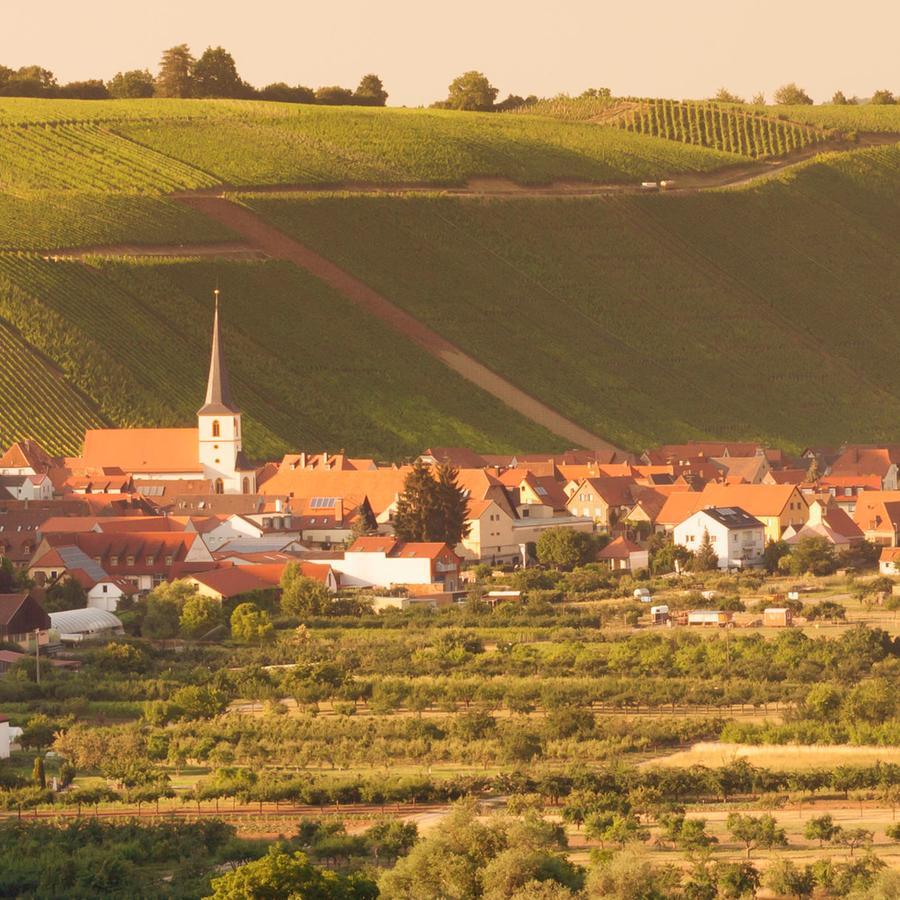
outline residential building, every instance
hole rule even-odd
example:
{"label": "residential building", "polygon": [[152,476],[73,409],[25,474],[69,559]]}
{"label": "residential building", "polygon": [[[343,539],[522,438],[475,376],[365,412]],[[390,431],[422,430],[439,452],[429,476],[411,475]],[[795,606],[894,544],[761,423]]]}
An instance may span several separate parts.
{"label": "residential building", "polygon": [[390,537],[361,537],[344,554],[342,559],[333,559],[328,561],[332,568],[340,574],[341,583],[347,586],[387,588],[404,585],[450,592],[459,591],[461,560],[451,547],[441,543],[405,543]]}
{"label": "residential building", "polygon": [[634,572],[640,569],[649,569],[649,551],[623,536],[619,536],[598,552],[596,557],[598,561],[608,563],[611,569]]}
{"label": "residential building", "polygon": [[861,530],[866,540],[882,546],[897,547],[900,542],[900,491],[866,491],[858,494],[853,515],[853,520]]}
{"label": "residential building", "polygon": [[707,532],[712,546],[718,557],[718,568],[725,569],[758,566],[763,565],[766,537],[766,530],[763,523],[739,507],[710,507],[693,512],[674,528],[674,542],[695,554],[700,548]]}
{"label": "residential building", "polygon": [[17,644],[26,649],[35,644],[35,639],[40,644],[47,643],[47,632],[51,625],[50,618],[30,591],[0,595],[0,640]]}

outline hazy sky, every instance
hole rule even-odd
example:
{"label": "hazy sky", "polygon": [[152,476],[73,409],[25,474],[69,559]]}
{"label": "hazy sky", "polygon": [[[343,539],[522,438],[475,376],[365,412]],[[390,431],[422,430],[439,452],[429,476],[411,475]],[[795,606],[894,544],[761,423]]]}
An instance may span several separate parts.
{"label": "hazy sky", "polygon": [[162,48],[186,41],[197,55],[209,45],[222,45],[233,53],[242,76],[257,87],[276,80],[315,86],[326,84],[356,85],[361,75],[372,70],[382,76],[392,105],[423,105],[446,95],[446,87],[456,74],[471,68],[483,70],[502,93],[549,95],[578,92],[589,86],[609,86],[614,93],[644,96],[706,97],[722,85],[744,95],[771,91],[786,81],[798,81],[819,103],[838,89],[865,97],[878,87],[900,91],[900,4],[895,0],[752,0],[740,4],[723,0],[662,0],[538,2],[529,0],[461,0],[439,4],[428,0],[318,0],[314,2],[279,0],[155,0],[149,4],[125,0],[45,0],[39,4],[13,4],[8,0],[0,5],[0,64],[16,67],[37,62],[53,70],[61,81],[108,77],[125,68],[156,68]]}

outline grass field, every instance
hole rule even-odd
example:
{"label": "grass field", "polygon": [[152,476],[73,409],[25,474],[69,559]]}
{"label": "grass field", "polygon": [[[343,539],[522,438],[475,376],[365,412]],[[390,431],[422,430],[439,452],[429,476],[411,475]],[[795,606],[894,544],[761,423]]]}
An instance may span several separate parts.
{"label": "grass field", "polygon": [[572,200],[539,198],[496,201],[421,195],[400,197],[255,195],[242,198],[253,209],[341,265],[525,389],[612,442],[638,449],[653,442],[710,435],[765,439],[784,444],[895,439],[900,435],[896,356],[890,350],[900,338],[900,325],[890,303],[900,272],[897,236],[900,231],[900,148],[892,147],[831,156],[750,188],[679,196],[651,196]]}
{"label": "grass field", "polygon": [[[0,319],[15,324],[28,344],[56,360],[69,382],[94,399],[104,419],[118,425],[191,425],[205,385],[210,322],[210,292],[217,279],[223,290],[226,344],[236,397],[245,412],[248,452],[276,456],[291,446],[345,448],[352,453],[403,457],[430,445],[467,445],[497,450],[560,448],[561,442],[445,368],[433,358],[304,273],[282,263],[164,262],[137,264],[107,262],[92,264],[46,262],[35,256],[0,254]],[[0,433],[7,441],[24,433],[71,453],[77,449],[84,425],[74,415],[64,430],[32,408],[29,391],[11,391],[4,394]],[[33,315],[39,302],[43,315]]]}

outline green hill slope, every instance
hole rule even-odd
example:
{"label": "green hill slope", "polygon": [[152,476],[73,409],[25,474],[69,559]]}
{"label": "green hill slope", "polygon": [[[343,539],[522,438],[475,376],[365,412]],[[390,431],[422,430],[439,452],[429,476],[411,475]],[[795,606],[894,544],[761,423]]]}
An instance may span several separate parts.
{"label": "green hill slope", "polygon": [[[55,359],[70,383],[95,400],[103,418],[116,425],[191,425],[205,389],[211,311],[210,286],[219,282],[223,289],[226,349],[236,397],[247,415],[245,432],[249,453],[272,456],[294,447],[345,449],[350,453],[403,457],[430,445],[467,445],[501,452],[521,448],[560,449],[563,442],[513,412],[309,276],[286,264],[233,262],[52,263],[33,256],[0,254],[0,322],[9,322],[21,332],[16,367],[28,371],[28,345]],[[27,434],[71,454],[80,446],[85,417],[69,394],[61,392],[52,417],[44,413],[33,390],[18,389],[0,369],[3,403],[0,409],[0,436],[6,441]],[[61,426],[59,410],[71,405],[71,419]],[[53,382],[45,386],[36,372],[37,390],[54,392]]]}
{"label": "green hill slope", "polygon": [[245,204],[335,261],[536,396],[613,442],[636,448],[657,441],[709,435],[765,438],[792,445],[849,439],[900,439],[900,363],[891,349],[900,339],[896,287],[900,280],[900,148],[890,147],[831,156],[744,190],[579,200],[538,198],[495,201],[431,196],[246,196]]}

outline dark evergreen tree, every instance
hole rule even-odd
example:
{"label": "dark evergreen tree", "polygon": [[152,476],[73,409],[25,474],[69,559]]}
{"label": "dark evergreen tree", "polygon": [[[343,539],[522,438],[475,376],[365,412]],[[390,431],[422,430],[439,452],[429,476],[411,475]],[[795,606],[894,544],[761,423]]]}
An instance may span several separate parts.
{"label": "dark evergreen tree", "polygon": [[437,471],[438,499],[441,527],[441,534],[439,538],[453,548],[469,535],[470,527],[467,521],[469,508],[468,494],[458,483],[458,469],[449,464],[440,464]]}
{"label": "dark evergreen tree", "polygon": [[440,533],[441,520],[438,484],[433,475],[430,466],[418,459],[404,481],[404,489],[399,498],[393,524],[395,533],[400,540],[416,542],[428,542],[441,540]]}
{"label": "dark evergreen tree", "polygon": [[160,62],[160,68],[156,81],[156,95],[162,97],[183,98],[192,96],[192,74],[195,61],[187,44],[180,44],[165,51]]}
{"label": "dark evergreen tree", "polygon": [[709,534],[708,529],[704,529],[704,534],[700,546],[696,552],[693,563],[693,568],[697,571],[707,571],[714,570],[718,565],[718,556],[713,547],[711,538]]}

